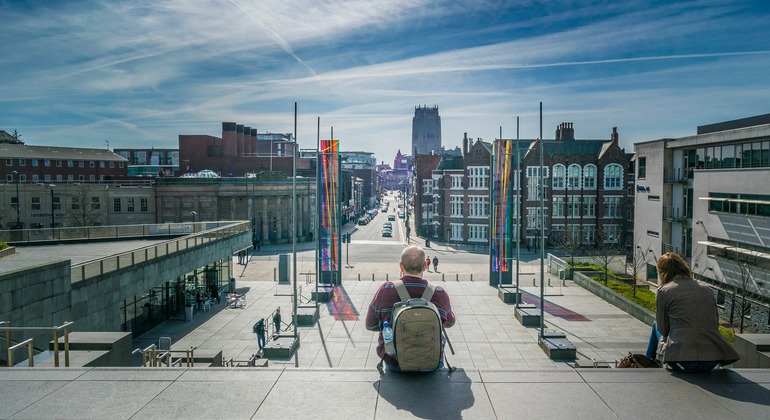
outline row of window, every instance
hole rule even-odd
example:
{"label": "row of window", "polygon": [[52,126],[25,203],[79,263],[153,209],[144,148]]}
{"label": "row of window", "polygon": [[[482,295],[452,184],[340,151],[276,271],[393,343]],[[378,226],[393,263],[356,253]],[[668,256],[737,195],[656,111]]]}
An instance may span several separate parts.
{"label": "row of window", "polygon": [[[570,225],[566,226],[566,232],[567,238],[574,243],[596,243],[596,225],[585,224],[587,225]],[[487,241],[489,229],[487,225],[478,225],[470,224],[468,227],[468,241]],[[621,229],[621,225],[603,225],[604,243],[618,243],[620,237]],[[463,240],[463,231],[464,225],[460,224],[450,224],[450,240],[454,240],[459,241]],[[554,232],[565,232],[565,225],[554,224],[552,228]]]}
{"label": "row of window", "polygon": [[[469,210],[468,217],[484,218],[489,217],[489,196],[470,196],[468,201],[469,205]],[[450,196],[450,200],[451,210],[450,215],[453,217],[463,217],[464,196]]]}
{"label": "row of window", "polygon": [[[551,184],[553,189],[595,189],[597,185],[597,166],[590,164],[583,166],[573,164],[566,167],[561,164],[555,164],[553,168],[553,175]],[[620,164],[609,164],[604,167],[603,189],[608,190],[619,190],[624,188],[623,178],[624,170]],[[489,189],[489,167],[468,167],[469,179],[469,189]],[[540,198],[532,198],[539,196],[539,192],[533,190],[539,190],[538,186],[541,172],[544,178],[549,178],[549,167],[544,168],[529,166],[526,170],[530,200],[536,200]],[[423,179],[423,195],[433,194],[436,180],[432,179]],[[463,175],[450,175],[452,189],[463,189]]]}
{"label": "row of window", "polygon": [[709,200],[709,211],[731,213],[756,216],[770,217],[770,195],[746,194],[740,194],[720,193],[714,192],[709,194],[709,197],[714,199]]}
{"label": "row of window", "polygon": [[[96,168],[97,164],[99,168],[104,168],[109,165],[109,168],[115,168],[115,161],[110,161],[108,165],[105,161],[95,161],[91,160],[87,161],[80,160],[66,160],[38,159],[30,159],[31,167],[52,167],[53,164],[56,167],[63,167],[65,161],[67,167],[74,168],[77,161],[77,167],[84,168],[86,162],[88,162],[89,168]],[[16,161],[19,167],[27,166],[27,159],[20,158]],[[13,158],[6,158],[6,166],[13,166]],[[117,162],[119,168],[123,168],[125,162]]]}
{"label": "row of window", "polygon": [[[125,198],[119,198],[117,197],[113,199],[113,212],[122,212],[124,208],[122,203],[125,203],[125,212],[136,212],[136,198],[131,197]],[[30,199],[30,211],[38,211],[42,210],[42,205],[43,199],[39,196],[32,196]],[[81,210],[81,197],[73,196],[70,200],[70,206],[71,210]],[[52,206],[53,210],[62,210],[62,201],[60,196],[53,196]],[[139,198],[139,212],[148,212],[149,210],[147,198]],[[100,197],[91,197],[91,208],[97,210],[101,208]],[[18,204],[17,197],[10,197],[10,207],[15,210]]]}
{"label": "row of window", "polygon": [[[17,181],[23,183],[28,181],[27,175],[20,173],[17,179],[14,178],[14,174],[6,174],[6,181],[9,183],[13,183]],[[33,174],[31,178],[31,182],[35,183],[43,181],[44,182],[50,182],[54,181],[54,177],[49,174],[45,174],[42,178],[37,174]],[[64,182],[64,177],[60,174],[55,175],[55,181],[60,182]],[[71,182],[76,182],[74,175],[67,175],[66,181]],[[82,182],[86,181],[85,175],[78,175],[77,181]],[[92,175],[88,175],[88,181],[96,181],[96,175],[90,174]],[[105,175],[100,175],[98,180],[105,180]]]}

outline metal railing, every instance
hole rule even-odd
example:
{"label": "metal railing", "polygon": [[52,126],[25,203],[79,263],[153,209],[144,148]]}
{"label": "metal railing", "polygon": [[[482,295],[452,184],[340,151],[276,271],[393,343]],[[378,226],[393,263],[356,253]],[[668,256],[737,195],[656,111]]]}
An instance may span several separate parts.
{"label": "metal railing", "polygon": [[161,243],[106,257],[92,260],[72,265],[71,280],[75,282],[98,276],[132,266],[138,263],[144,262],[194,248],[202,245],[220,240],[250,230],[250,222],[202,222],[220,226],[191,235],[167,241]]}
{"label": "metal railing", "polygon": [[664,169],[664,182],[669,184],[674,183],[687,183],[689,170],[683,168],[679,168],[673,169]]}
{"label": "metal railing", "polygon": [[0,324],[0,331],[4,332],[8,357],[7,358],[7,367],[13,367],[13,351],[26,345],[28,346],[29,366],[33,366],[33,361],[34,351],[31,338],[12,346],[11,332],[30,332],[35,331],[52,332],[53,338],[54,367],[60,367],[59,344],[60,331],[63,331],[64,361],[65,367],[69,367],[69,338],[70,326],[74,324],[73,322],[67,322],[60,326],[48,327],[18,327],[10,326],[10,322],[5,321]]}
{"label": "metal railing", "polygon": [[686,213],[683,208],[678,207],[664,206],[663,209],[663,216],[665,220],[670,221],[686,221],[687,218]]}
{"label": "metal railing", "polygon": [[[181,366],[183,362],[186,367],[194,367],[194,351],[197,347],[191,347],[186,350],[159,350],[155,344],[153,344],[144,349],[138,348],[133,351],[131,355],[141,354],[142,360],[142,367],[174,367]],[[183,354],[184,357],[177,358],[175,361],[173,358],[174,354]]]}
{"label": "metal railing", "polygon": [[98,226],[43,228],[35,228],[0,230],[0,241],[14,243],[28,243],[58,241],[76,241],[148,238],[160,236],[187,235],[235,223],[235,221],[217,221],[215,222],[196,222],[124,225]]}

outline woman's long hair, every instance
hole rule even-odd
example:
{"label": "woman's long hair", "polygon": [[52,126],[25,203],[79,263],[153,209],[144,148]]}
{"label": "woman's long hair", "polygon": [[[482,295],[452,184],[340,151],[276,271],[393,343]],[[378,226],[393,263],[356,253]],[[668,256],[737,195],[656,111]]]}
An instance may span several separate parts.
{"label": "woman's long hair", "polygon": [[664,285],[673,279],[677,275],[683,275],[689,277],[693,276],[692,275],[690,268],[681,256],[672,252],[668,252],[661,255],[657,262],[657,270],[661,281],[661,285]]}

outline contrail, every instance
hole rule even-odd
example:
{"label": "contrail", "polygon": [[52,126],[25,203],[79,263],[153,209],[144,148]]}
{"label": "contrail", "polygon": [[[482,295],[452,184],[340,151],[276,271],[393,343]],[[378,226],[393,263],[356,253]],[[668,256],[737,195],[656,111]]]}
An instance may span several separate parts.
{"label": "contrail", "polygon": [[247,15],[261,27],[264,31],[268,33],[284,51],[295,59],[299,63],[310,71],[313,76],[317,77],[316,72],[294,53],[290,44],[282,37],[277,33],[269,28],[247,10],[235,1],[233,0],[229,0],[233,5],[237,7]]}

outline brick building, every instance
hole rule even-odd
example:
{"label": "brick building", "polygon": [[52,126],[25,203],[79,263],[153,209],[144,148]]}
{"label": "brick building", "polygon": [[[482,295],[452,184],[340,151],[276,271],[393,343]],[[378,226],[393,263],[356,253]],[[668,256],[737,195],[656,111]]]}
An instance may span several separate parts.
{"label": "brick building", "polygon": [[[520,170],[513,194],[519,194],[521,210],[513,213],[520,217],[520,231],[517,236],[522,238],[522,245],[537,246],[540,235],[540,221],[544,220],[546,237],[549,246],[556,246],[568,239],[586,249],[609,244],[618,244],[618,250],[627,245],[628,219],[631,203],[628,185],[630,155],[618,146],[619,135],[614,127],[610,140],[575,140],[572,123],[561,123],[557,129],[555,139],[543,141],[543,168],[540,170],[540,141],[531,139],[518,141],[521,158]],[[474,143],[466,135],[463,140],[462,156],[444,155],[416,155],[415,221],[419,234],[456,243],[488,243],[490,227],[490,171],[492,152],[491,144],[480,139]],[[545,215],[541,215],[540,188],[540,173],[544,181],[544,203]]]}

